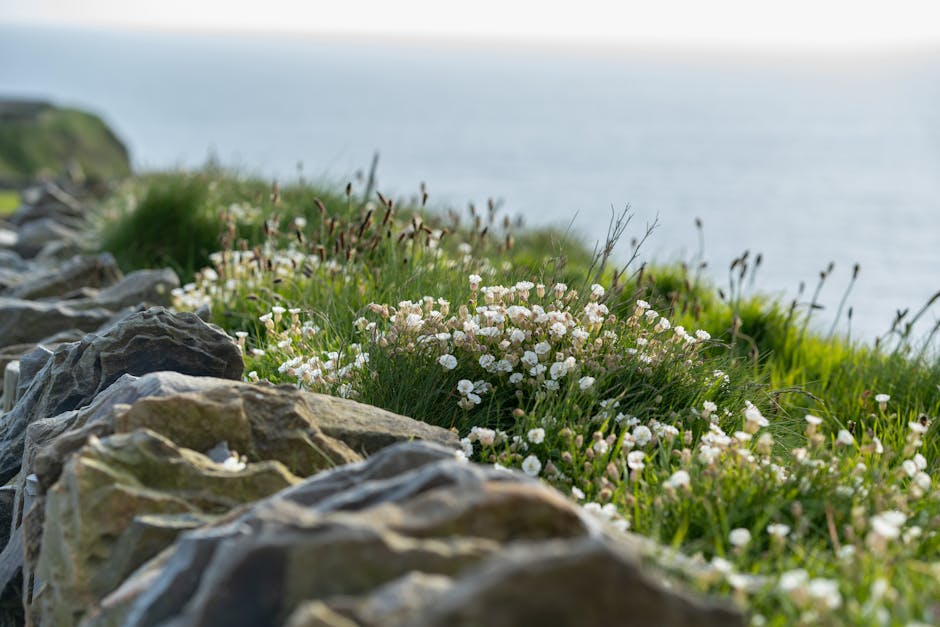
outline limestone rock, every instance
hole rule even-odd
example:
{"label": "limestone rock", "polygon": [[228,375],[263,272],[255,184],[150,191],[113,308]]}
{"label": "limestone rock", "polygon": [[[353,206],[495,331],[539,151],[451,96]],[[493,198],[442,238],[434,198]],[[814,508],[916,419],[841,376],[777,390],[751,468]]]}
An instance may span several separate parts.
{"label": "limestone rock", "polygon": [[85,298],[73,300],[69,304],[71,308],[79,309],[99,307],[115,311],[128,307],[136,306],[142,303],[154,306],[169,306],[171,302],[171,291],[179,285],[179,280],[175,272],[169,269],[160,270],[141,270],[130,273],[118,282]]}
{"label": "limestone rock", "polygon": [[84,626],[172,627],[279,625],[294,627],[335,626],[513,625],[530,624],[577,625],[595,624],[688,626],[743,625],[741,615],[722,606],[711,605],[674,587],[666,587],[633,550],[606,538],[591,518],[557,492],[524,475],[458,461],[452,450],[428,443],[414,441],[387,448],[365,461],[324,472],[204,528],[182,534],[173,546],[139,569],[85,617]]}
{"label": "limestone rock", "polygon": [[[423,436],[458,447],[456,436],[450,432],[349,400],[335,399],[326,413],[318,414],[316,408],[324,406],[322,397],[287,386],[256,385],[209,377],[194,377],[172,372],[159,372],[137,377],[127,374],[101,393],[87,406],[31,423],[26,432],[18,496],[26,491],[22,475],[34,475],[40,492],[29,510],[20,495],[13,521],[22,520],[23,535],[26,539],[23,576],[28,588],[41,592],[48,583],[57,606],[73,596],[68,578],[51,581],[40,575],[49,527],[95,527],[95,516],[108,516],[92,507],[81,520],[54,510],[49,496],[68,480],[69,465],[76,456],[98,467],[84,452],[89,442],[106,444],[112,442],[111,436],[148,433],[172,443],[188,456],[220,448],[219,444],[224,438],[226,451],[233,449],[243,456],[249,467],[275,462],[290,476],[305,476],[362,458],[345,441],[330,436],[318,425],[322,417],[330,426],[346,417],[351,424],[361,426],[362,432],[350,428],[344,431],[356,445],[363,441],[404,441]],[[126,574],[119,564],[140,564],[134,557],[144,551],[151,555],[171,542],[180,530],[208,522],[207,518],[170,516],[152,509],[149,501],[124,500],[123,514],[134,517],[128,524],[129,533],[116,540],[100,539],[94,552],[96,559],[81,557],[82,565],[65,568],[71,574],[87,568],[108,554],[109,570]],[[100,508],[101,498],[74,485],[65,492],[78,502],[89,500]],[[179,492],[175,497],[203,512],[204,508]],[[155,498],[167,491],[151,483],[145,484]],[[88,535],[74,530],[57,531],[68,538]],[[138,458],[130,466],[128,472],[157,472],[138,468]],[[367,429],[388,431],[384,437],[364,434]],[[56,613],[55,622],[60,625],[66,618]],[[95,587],[99,598],[107,592]],[[75,581],[74,586],[86,586],[84,581]],[[63,566],[56,560],[55,573]]]}
{"label": "limestone rock", "polygon": [[[513,546],[467,574],[447,593],[440,596],[398,625],[413,627],[474,627],[480,625],[495,627],[513,627],[524,624],[583,625],[620,625],[624,627],[689,627],[724,626],[744,623],[733,611],[678,594],[655,581],[645,572],[637,557],[617,546],[603,543],[594,538],[586,538],[573,542],[551,542],[536,546]],[[390,623],[374,622],[376,626]]]}
{"label": "limestone rock", "polygon": [[31,221],[46,218],[54,219],[61,222],[65,222],[81,220],[85,214],[84,209],[79,201],[55,183],[51,182],[25,190],[22,195],[23,205],[7,219],[9,223],[19,226]]}
{"label": "limestone rock", "polygon": [[258,500],[298,481],[283,465],[275,461],[252,464],[237,472],[229,471],[198,453],[177,447],[168,439],[147,429],[113,436],[101,440],[93,438],[66,465],[58,482],[45,495],[45,520],[58,523],[44,525],[38,569],[39,583],[34,602],[42,604],[42,624],[71,626],[92,601],[112,591],[130,573],[170,543],[182,531],[203,525],[240,504]]}
{"label": "limestone rock", "polygon": [[31,266],[17,254],[13,251],[0,249],[0,269],[10,270],[17,272],[22,272],[27,271]]}
{"label": "limestone rock", "polygon": [[63,242],[77,244],[82,243],[82,237],[78,231],[51,218],[41,218],[24,224],[16,233],[16,242],[10,247],[25,259],[36,257],[46,244],[52,242]]}
{"label": "limestone rock", "polygon": [[57,332],[69,329],[77,329],[88,332],[96,329],[113,317],[113,312],[99,308],[76,310],[63,303],[33,301],[0,297],[0,347],[36,342]]}
{"label": "limestone rock", "polygon": [[225,333],[188,313],[174,314],[162,308],[152,308],[124,318],[100,335],[89,334],[79,342],[58,347],[44,362],[33,377],[29,371],[30,357],[20,361],[21,377],[16,406],[0,421],[0,483],[5,483],[19,470],[26,428],[33,421],[87,405],[99,394],[124,374],[142,375],[151,372],[170,370],[188,374],[238,379],[244,367],[238,347]]}
{"label": "limestone rock", "polygon": [[109,252],[94,256],[76,257],[61,265],[38,273],[32,276],[26,275],[20,284],[6,291],[5,296],[28,300],[35,300],[53,297],[60,297],[81,287],[100,288],[112,285],[121,279],[122,275],[113,256]]}

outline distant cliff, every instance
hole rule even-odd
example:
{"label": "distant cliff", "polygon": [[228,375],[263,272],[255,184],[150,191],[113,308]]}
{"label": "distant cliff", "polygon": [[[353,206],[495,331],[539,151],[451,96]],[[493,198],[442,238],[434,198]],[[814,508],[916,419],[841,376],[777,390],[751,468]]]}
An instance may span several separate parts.
{"label": "distant cliff", "polygon": [[38,179],[52,179],[69,178],[81,180],[109,179],[129,175],[131,170],[127,149],[110,128],[97,116],[87,112],[54,106],[47,102],[39,101],[0,98],[0,188],[20,187]]}

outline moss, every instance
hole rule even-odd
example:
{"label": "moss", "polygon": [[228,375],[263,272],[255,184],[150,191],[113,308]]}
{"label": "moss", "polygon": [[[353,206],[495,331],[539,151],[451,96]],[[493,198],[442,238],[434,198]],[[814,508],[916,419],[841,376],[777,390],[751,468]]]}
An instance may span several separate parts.
{"label": "moss", "polygon": [[18,193],[11,191],[6,191],[0,190],[0,218],[11,215],[16,210],[19,205],[19,197]]}

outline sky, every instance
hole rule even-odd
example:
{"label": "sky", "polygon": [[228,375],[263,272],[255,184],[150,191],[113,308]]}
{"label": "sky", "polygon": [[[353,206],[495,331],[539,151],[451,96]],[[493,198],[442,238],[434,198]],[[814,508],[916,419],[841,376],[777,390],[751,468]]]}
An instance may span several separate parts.
{"label": "sky", "polygon": [[421,37],[582,43],[596,45],[758,47],[862,49],[940,47],[940,2],[936,0],[625,0],[588,0],[557,2],[549,0],[326,0],[0,0],[0,23],[239,31],[281,31],[343,35],[354,34],[400,37]]}

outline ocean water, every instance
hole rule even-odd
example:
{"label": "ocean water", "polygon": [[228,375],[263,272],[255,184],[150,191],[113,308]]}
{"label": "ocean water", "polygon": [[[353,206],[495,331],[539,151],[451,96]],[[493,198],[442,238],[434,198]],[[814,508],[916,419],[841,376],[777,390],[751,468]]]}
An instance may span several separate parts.
{"label": "ocean water", "polygon": [[[916,309],[940,288],[940,52],[878,57],[773,56],[733,53],[558,50],[447,42],[398,42],[269,35],[249,36],[72,30],[0,25],[0,93],[46,98],[95,110],[106,118],[129,145],[136,167],[196,166],[213,154],[223,162],[285,182],[303,176],[343,181],[380,151],[379,188],[392,193],[411,194],[425,180],[435,204],[460,208],[494,197],[530,224],[562,224],[590,241],[604,238],[611,213],[630,204],[635,216],[627,237],[642,235],[644,225],[658,218],[658,226],[640,254],[645,260],[697,259],[700,252],[695,218],[703,220],[708,271],[719,285],[727,285],[727,264],[746,249],[764,256],[753,288],[791,300],[804,280],[810,293],[822,268],[835,261],[835,270],[822,295],[819,329],[826,330],[857,261],[862,271],[847,304],[854,308],[851,336],[870,340],[886,331],[897,309]],[[940,307],[924,317],[924,332],[940,317]]]}

